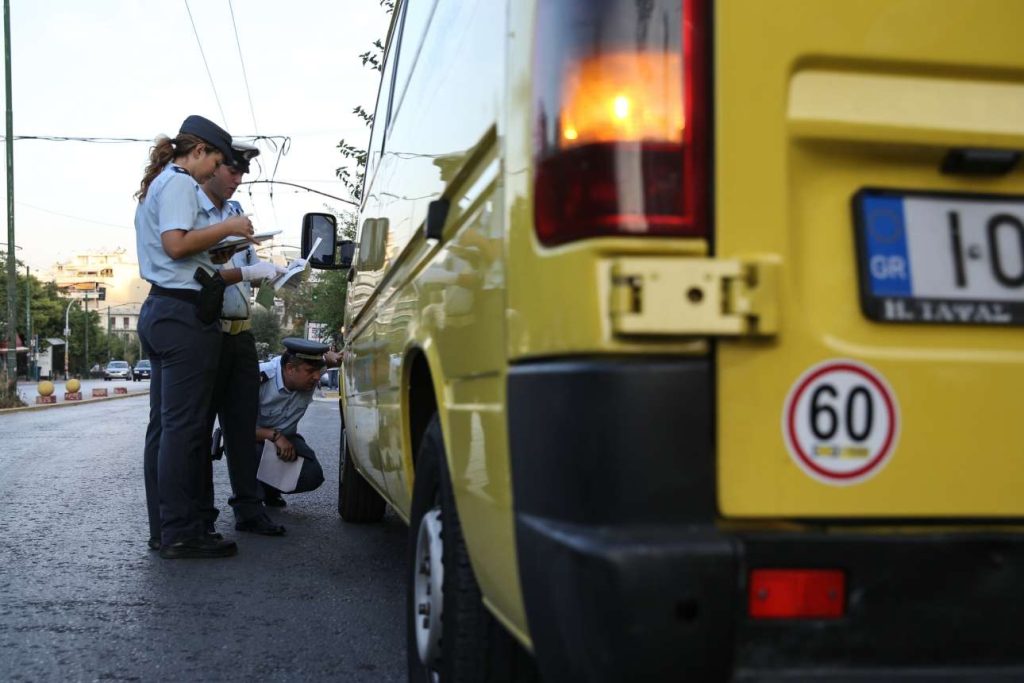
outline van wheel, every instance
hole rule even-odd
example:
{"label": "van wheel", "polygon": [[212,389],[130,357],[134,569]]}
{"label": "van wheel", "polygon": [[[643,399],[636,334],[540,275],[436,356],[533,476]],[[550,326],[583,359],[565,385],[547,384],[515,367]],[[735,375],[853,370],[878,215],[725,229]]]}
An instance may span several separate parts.
{"label": "van wheel", "polygon": [[457,511],[447,466],[439,419],[435,413],[427,427],[417,455],[408,547],[407,631],[408,680],[412,683],[529,683],[540,680],[532,659],[484,607],[480,590],[472,570]]}
{"label": "van wheel", "polygon": [[342,461],[339,466],[338,513],[346,522],[357,523],[367,523],[380,522],[384,515],[386,504],[384,499],[364,478],[356,469],[347,450],[347,441],[344,428],[342,426],[339,451]]}

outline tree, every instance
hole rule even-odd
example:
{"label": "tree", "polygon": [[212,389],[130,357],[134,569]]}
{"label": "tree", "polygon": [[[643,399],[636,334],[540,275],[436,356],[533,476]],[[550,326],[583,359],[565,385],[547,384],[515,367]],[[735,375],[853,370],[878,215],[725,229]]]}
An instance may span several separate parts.
{"label": "tree", "polygon": [[[367,158],[367,153],[365,141],[360,144],[355,144],[345,139],[341,139],[336,146],[343,159],[349,160],[355,164],[354,170],[347,165],[336,168],[336,175],[356,201],[360,201],[362,197],[363,182]],[[363,66],[379,72],[383,70],[383,59],[385,46],[381,40],[377,39],[372,44],[371,48],[359,56]],[[352,111],[368,128],[372,127],[374,115],[370,113],[361,105],[357,105]],[[378,0],[379,4],[389,15],[393,12],[395,4],[393,0]],[[352,217],[353,233],[355,217]]]}
{"label": "tree", "polygon": [[254,306],[251,316],[252,326],[251,330],[256,342],[259,355],[261,359],[278,351],[281,346],[282,330],[280,321],[276,313],[261,306]]}
{"label": "tree", "polygon": [[[30,341],[32,336],[42,339],[49,337],[64,338],[65,309],[71,301],[63,297],[54,282],[43,282],[31,274],[26,276],[24,264],[20,260],[17,264],[16,289],[18,301],[15,323],[17,333],[23,340]],[[73,304],[68,314],[71,334],[69,341],[69,368],[73,373],[85,376],[92,365],[106,360],[106,342],[95,301]],[[0,329],[7,330],[7,308],[3,305],[0,309]],[[26,285],[28,290],[31,331],[26,324],[25,309]],[[86,324],[88,325],[89,359],[85,357]],[[89,310],[86,318],[82,305],[90,305],[93,310]],[[6,254],[0,251],[0,259],[6,259]]]}
{"label": "tree", "polygon": [[[348,269],[333,271],[316,271],[293,288],[286,288],[277,294],[284,304],[286,317],[293,321],[292,335],[304,336],[306,322],[313,321],[325,324],[326,336],[324,340],[339,344],[344,322],[345,299],[347,293]],[[357,144],[342,138],[336,146],[343,159],[351,163],[336,168],[336,175],[356,202],[361,201],[366,162],[366,140]],[[345,239],[355,240],[358,212],[350,210],[340,210],[325,204],[325,209],[338,218],[338,236]],[[370,49],[359,55],[362,65],[379,72],[383,66],[384,43],[379,39],[372,43]],[[361,105],[357,105],[351,112],[370,129],[374,116]],[[394,0],[378,0],[378,4],[389,14],[393,12],[395,4]]]}

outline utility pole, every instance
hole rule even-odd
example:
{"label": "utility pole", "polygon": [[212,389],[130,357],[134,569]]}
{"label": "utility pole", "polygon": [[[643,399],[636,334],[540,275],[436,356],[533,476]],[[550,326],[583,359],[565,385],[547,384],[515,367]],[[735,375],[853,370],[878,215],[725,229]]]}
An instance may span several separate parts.
{"label": "utility pole", "polygon": [[7,318],[8,322],[7,337],[7,382],[17,382],[17,354],[16,315],[17,305],[15,245],[13,155],[13,116],[12,109],[10,15],[9,0],[4,0],[5,71],[6,97],[6,162],[8,223],[7,276]]}
{"label": "utility pole", "polygon": [[29,381],[35,381],[35,376],[34,368],[35,362],[34,351],[35,347],[31,324],[31,296],[30,267],[26,265],[26,290],[25,298],[26,324],[25,328],[27,355],[26,369]]}

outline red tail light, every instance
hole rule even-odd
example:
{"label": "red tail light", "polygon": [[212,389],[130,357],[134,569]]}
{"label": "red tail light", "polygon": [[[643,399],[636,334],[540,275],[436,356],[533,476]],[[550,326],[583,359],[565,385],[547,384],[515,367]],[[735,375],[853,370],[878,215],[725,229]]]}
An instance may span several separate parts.
{"label": "red tail light", "polygon": [[707,234],[704,206],[707,183],[707,97],[705,81],[706,25],[703,0],[651,0],[642,4],[631,0],[542,0],[538,9],[534,76],[535,128],[535,225],[540,242],[551,245],[589,237],[611,235],[702,236]]}
{"label": "red tail light", "polygon": [[749,613],[752,618],[840,618],[845,612],[845,575],[839,570],[779,569],[757,569],[750,572],[749,591]]}

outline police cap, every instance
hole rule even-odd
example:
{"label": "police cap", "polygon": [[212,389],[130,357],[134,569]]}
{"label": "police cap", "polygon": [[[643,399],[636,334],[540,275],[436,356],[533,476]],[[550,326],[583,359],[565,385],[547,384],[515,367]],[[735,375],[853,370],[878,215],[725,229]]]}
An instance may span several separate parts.
{"label": "police cap", "polygon": [[253,145],[233,138],[232,143],[233,156],[230,165],[243,173],[248,173],[250,170],[250,160],[254,158],[260,154],[260,150]]}
{"label": "police cap", "polygon": [[179,134],[188,134],[199,138],[222,152],[225,163],[230,163],[234,157],[232,149],[232,139],[229,133],[213,122],[201,116],[191,115],[185,119],[180,128]]}
{"label": "police cap", "polygon": [[329,346],[323,343],[295,337],[289,337],[282,340],[283,345],[292,356],[315,365],[322,365],[324,354],[329,350]]}

